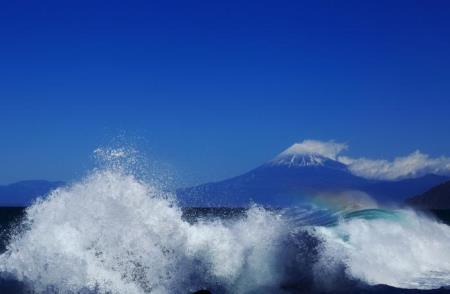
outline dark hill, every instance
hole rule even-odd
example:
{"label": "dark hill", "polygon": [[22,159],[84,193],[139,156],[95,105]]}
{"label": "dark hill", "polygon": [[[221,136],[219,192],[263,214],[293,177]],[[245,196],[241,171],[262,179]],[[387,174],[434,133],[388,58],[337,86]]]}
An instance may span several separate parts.
{"label": "dark hill", "polygon": [[407,203],[413,206],[422,208],[431,209],[450,209],[450,181],[437,185],[426,192],[420,195],[411,198],[407,200]]}

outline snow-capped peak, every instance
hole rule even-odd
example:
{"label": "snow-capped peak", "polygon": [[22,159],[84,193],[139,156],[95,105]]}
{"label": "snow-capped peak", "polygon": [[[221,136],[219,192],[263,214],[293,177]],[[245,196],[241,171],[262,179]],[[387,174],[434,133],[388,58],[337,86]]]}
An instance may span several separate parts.
{"label": "snow-capped peak", "polygon": [[323,166],[327,162],[336,161],[338,154],[348,147],[344,144],[336,143],[332,141],[326,142],[311,140],[304,140],[303,142],[297,143],[288,148],[273,159],[270,164],[274,165],[301,166]]}
{"label": "snow-capped peak", "polygon": [[329,160],[328,159],[323,157],[323,156],[312,154],[283,154],[283,153],[278,156],[274,158],[271,162],[272,165],[286,165],[291,167],[292,166],[323,166],[325,161]]}
{"label": "snow-capped peak", "polygon": [[331,141],[325,142],[313,140],[305,140],[302,142],[294,144],[290,147],[281,153],[279,156],[292,155],[316,155],[334,160],[336,160],[338,154],[347,148],[347,144],[338,143]]}

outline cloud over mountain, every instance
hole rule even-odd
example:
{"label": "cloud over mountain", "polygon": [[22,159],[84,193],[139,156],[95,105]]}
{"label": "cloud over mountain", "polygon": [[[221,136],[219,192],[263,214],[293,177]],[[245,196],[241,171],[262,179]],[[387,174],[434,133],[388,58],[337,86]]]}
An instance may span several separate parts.
{"label": "cloud over mountain", "polygon": [[339,161],[348,165],[351,171],[356,175],[368,178],[394,180],[396,179],[416,177],[431,173],[441,175],[446,175],[450,174],[450,157],[445,157],[431,158],[430,156],[417,150],[409,155],[398,157],[391,161],[380,159],[359,158],[355,159],[343,156],[339,156]]}
{"label": "cloud over mountain", "polygon": [[347,144],[341,143],[337,143],[333,141],[304,140],[304,141],[295,144],[290,147],[281,153],[280,156],[295,154],[306,154],[319,155],[331,159],[336,160],[338,155],[343,151],[348,148]]}
{"label": "cloud over mountain", "polygon": [[295,144],[283,152],[281,155],[294,154],[313,154],[318,155],[335,160],[347,165],[349,169],[353,174],[366,178],[372,179],[393,180],[417,177],[427,174],[450,175],[450,157],[443,156],[434,158],[417,150],[408,155],[394,158],[392,161],[384,159],[358,158],[354,158],[340,154],[344,151],[348,149],[348,145],[344,143],[340,143],[333,141],[303,140],[302,142]]}

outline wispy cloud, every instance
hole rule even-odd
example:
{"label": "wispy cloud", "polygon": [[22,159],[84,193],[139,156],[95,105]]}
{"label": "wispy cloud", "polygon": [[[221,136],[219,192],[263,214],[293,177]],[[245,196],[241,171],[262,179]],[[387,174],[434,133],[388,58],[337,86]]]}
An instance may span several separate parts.
{"label": "wispy cloud", "polygon": [[333,141],[304,140],[304,141],[294,144],[279,155],[302,154],[312,154],[321,155],[321,156],[336,160],[338,155],[343,151],[348,148],[347,144],[341,143],[337,143]]}
{"label": "wispy cloud", "polygon": [[355,159],[344,156],[339,156],[338,160],[343,163],[347,164],[352,173],[366,178],[379,179],[394,180],[404,178],[411,178],[420,176],[431,173],[435,174],[446,175],[450,174],[450,157],[443,157],[433,158],[419,151],[416,151],[406,156],[398,157],[391,161],[380,159],[359,158]]}
{"label": "wispy cloud", "polygon": [[340,162],[346,164],[352,173],[359,176],[372,179],[395,180],[400,179],[418,177],[427,174],[450,175],[450,157],[443,156],[434,158],[417,150],[408,155],[397,157],[392,160],[364,158],[354,158],[340,154],[344,151],[348,149],[348,144],[331,141],[305,140],[292,146],[284,151],[281,155],[298,154],[317,154]]}

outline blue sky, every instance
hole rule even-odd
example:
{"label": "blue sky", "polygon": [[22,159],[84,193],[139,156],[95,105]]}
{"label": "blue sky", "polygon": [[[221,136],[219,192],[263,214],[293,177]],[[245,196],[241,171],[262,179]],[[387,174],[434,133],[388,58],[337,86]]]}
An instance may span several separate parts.
{"label": "blue sky", "polygon": [[293,143],[304,139],[333,140],[349,144],[348,156],[392,159],[418,149],[432,156],[450,155],[450,19],[450,4],[446,1],[115,1],[3,1],[0,5],[0,85],[0,183],[36,178],[70,180],[79,176],[90,167],[92,151],[99,146],[106,146],[121,135],[170,171],[183,184],[197,183],[238,174],[266,161]]}

